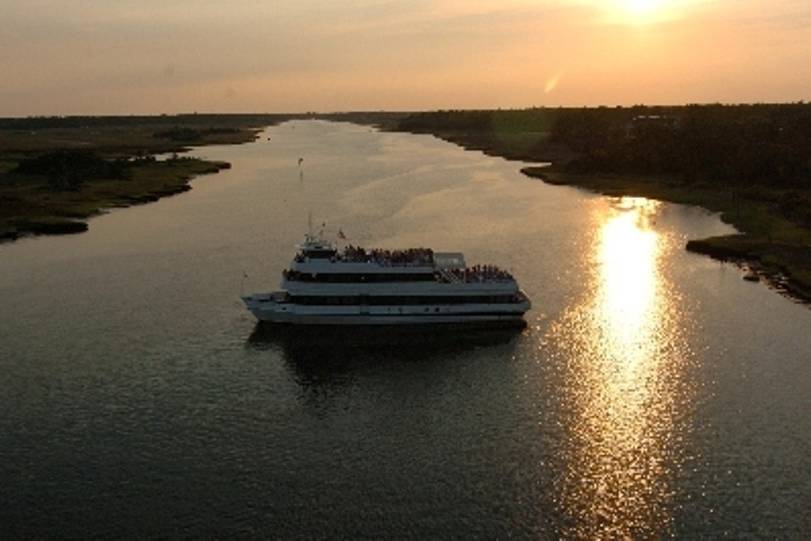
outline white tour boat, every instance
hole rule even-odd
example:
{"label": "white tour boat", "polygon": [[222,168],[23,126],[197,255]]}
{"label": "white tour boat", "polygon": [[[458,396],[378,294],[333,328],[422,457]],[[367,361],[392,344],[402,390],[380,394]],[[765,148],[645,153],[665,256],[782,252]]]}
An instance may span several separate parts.
{"label": "white tour boat", "polygon": [[510,273],[490,265],[467,266],[462,253],[437,253],[425,248],[401,250],[369,250],[349,245],[341,250],[321,236],[308,233],[288,269],[284,271],[280,291],[247,295],[241,298],[260,322],[327,325],[384,325],[468,323],[524,325],[523,315],[532,305]]}

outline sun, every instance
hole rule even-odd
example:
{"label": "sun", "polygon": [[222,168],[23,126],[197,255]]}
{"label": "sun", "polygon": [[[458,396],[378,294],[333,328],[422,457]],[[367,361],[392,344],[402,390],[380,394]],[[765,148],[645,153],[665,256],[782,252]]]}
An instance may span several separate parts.
{"label": "sun", "polygon": [[686,10],[689,6],[698,4],[706,0],[588,0],[595,6],[600,8],[603,13],[602,20],[610,24],[615,24],[639,26],[646,26],[682,18],[686,15]]}
{"label": "sun", "polygon": [[619,0],[618,6],[622,13],[621,17],[628,22],[639,24],[653,22],[667,17],[668,5],[668,0]]}
{"label": "sun", "polygon": [[642,15],[650,14],[662,5],[662,0],[626,0],[626,10],[633,14]]}

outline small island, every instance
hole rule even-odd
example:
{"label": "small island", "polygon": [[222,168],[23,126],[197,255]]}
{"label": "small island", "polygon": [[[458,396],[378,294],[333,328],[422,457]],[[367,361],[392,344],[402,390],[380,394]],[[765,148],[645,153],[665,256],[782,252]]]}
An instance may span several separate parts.
{"label": "small island", "polygon": [[277,123],[287,118],[279,115],[166,115],[138,117],[37,117],[0,119],[0,241],[10,241],[26,235],[79,233],[88,230],[87,219],[108,209],[144,203],[189,190],[189,181],[199,175],[215,173],[231,166],[227,163],[187,157],[177,155],[195,146],[218,144],[239,144],[255,140],[261,127]]}

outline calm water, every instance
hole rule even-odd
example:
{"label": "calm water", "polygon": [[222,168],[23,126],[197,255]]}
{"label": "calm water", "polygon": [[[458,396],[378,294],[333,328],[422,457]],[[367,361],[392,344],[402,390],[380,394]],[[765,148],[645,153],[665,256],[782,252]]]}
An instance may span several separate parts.
{"label": "calm water", "polygon": [[[31,239],[0,247],[0,537],[409,536],[522,537],[805,537],[811,521],[811,311],[743,279],[737,268],[684,252],[685,241],[731,230],[703,210],[636,199],[614,200],[569,188],[549,186],[518,174],[520,164],[469,152],[427,136],[379,133],[353,125],[298,121],[274,127],[256,144],[198,149],[195,154],[233,162],[233,170],[195,180],[192,192],[93,219],[88,234]],[[308,210],[333,233],[340,227],[354,244],[384,247],[423,246],[466,253],[469,263],[496,262],[512,270],[535,303],[524,332],[407,333],[279,331],[259,328],[238,301],[240,292],[273,288],[306,228]]]}

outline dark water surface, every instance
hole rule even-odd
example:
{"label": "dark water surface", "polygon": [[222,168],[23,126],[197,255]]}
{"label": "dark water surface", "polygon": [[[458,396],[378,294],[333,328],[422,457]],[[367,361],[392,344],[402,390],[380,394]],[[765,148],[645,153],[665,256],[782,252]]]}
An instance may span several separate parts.
{"label": "dark water surface", "polygon": [[[615,200],[526,178],[518,172],[520,164],[469,152],[427,136],[379,133],[353,125],[298,121],[274,127],[256,144],[197,149],[199,155],[233,162],[232,170],[194,180],[192,192],[93,219],[88,234],[25,240],[0,247],[0,537],[416,536],[514,537],[804,537],[811,528],[811,311],[741,277],[740,270],[682,250],[687,239],[728,232],[730,228],[700,209],[636,199]],[[354,244],[391,248],[418,246],[465,252],[469,263],[492,262],[511,269],[535,303],[524,332],[462,332],[288,331],[260,328],[238,301],[243,279],[245,291],[273,289],[306,228],[308,210],[333,233],[340,227]]]}

